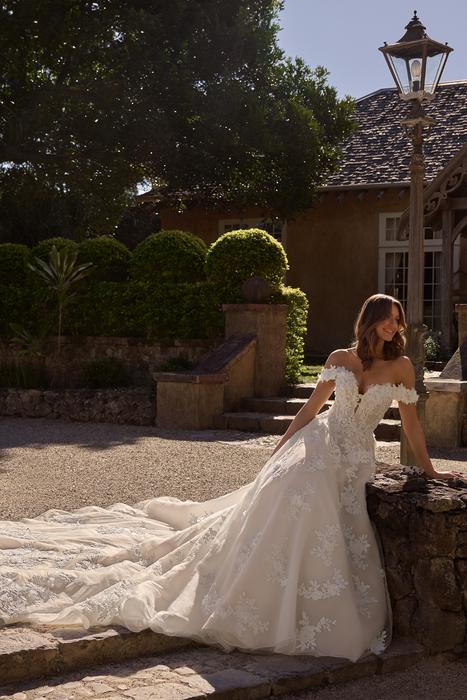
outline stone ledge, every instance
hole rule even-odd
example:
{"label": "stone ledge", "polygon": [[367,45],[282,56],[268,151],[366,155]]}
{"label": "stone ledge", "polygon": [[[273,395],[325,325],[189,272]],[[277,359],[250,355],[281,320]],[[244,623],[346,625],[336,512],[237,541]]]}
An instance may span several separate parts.
{"label": "stone ledge", "polygon": [[467,393],[467,381],[445,378],[427,378],[424,382],[428,391],[442,391],[450,393]]}
{"label": "stone ledge", "polygon": [[19,625],[5,627],[0,632],[0,682],[7,684],[21,682],[38,678],[42,676],[50,676],[92,665],[104,664],[110,660],[117,662],[141,656],[165,653],[196,645],[190,640],[157,634],[148,629],[135,633],[121,627],[95,628],[88,630],[77,628],[28,627]]}
{"label": "stone ledge", "polygon": [[[148,630],[138,633],[133,633],[123,628],[111,628],[89,631],[75,629],[8,627],[3,630],[0,637],[0,681],[4,687],[0,689],[0,694],[17,690],[19,684],[45,677],[55,676],[82,669],[144,657],[156,656],[158,663],[173,665],[173,660],[181,653],[184,658],[184,666],[189,674],[191,654],[194,662],[192,674],[196,673],[196,658],[201,654],[212,659],[209,672],[190,678],[193,694],[182,697],[203,697],[216,696],[240,698],[260,698],[345,682],[378,674],[402,670],[414,665],[426,656],[422,646],[410,640],[397,640],[380,656],[370,655],[354,663],[339,658],[253,653],[225,653],[214,647],[203,646],[188,640],[155,634]],[[164,678],[171,687],[178,678]],[[168,666],[160,666],[168,671]]]}

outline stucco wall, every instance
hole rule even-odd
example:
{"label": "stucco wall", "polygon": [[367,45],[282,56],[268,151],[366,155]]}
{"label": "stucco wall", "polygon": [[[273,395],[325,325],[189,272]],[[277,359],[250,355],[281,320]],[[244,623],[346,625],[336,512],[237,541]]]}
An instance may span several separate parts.
{"label": "stucco wall", "polygon": [[378,191],[367,191],[359,201],[357,191],[348,191],[340,201],[336,193],[328,194],[310,211],[287,223],[287,252],[291,269],[288,276],[288,284],[301,288],[308,296],[310,308],[306,348],[309,353],[326,355],[333,349],[348,346],[353,336],[353,326],[358,309],[365,298],[378,291],[378,267],[379,223],[380,213],[398,213],[407,206],[407,197],[401,200],[398,195],[400,190],[386,189],[382,197],[378,199]]}

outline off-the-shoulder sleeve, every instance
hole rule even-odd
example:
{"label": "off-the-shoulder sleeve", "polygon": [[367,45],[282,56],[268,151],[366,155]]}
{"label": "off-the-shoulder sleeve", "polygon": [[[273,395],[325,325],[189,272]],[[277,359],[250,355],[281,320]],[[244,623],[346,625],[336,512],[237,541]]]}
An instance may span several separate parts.
{"label": "off-the-shoulder sleeve", "polygon": [[401,384],[400,384],[395,387],[394,398],[396,400],[405,403],[417,403],[419,396],[415,389],[412,388],[410,389]]}
{"label": "off-the-shoulder sleeve", "polygon": [[318,379],[321,381],[328,381],[335,380],[337,375],[337,367],[332,365],[330,367],[322,369]]}

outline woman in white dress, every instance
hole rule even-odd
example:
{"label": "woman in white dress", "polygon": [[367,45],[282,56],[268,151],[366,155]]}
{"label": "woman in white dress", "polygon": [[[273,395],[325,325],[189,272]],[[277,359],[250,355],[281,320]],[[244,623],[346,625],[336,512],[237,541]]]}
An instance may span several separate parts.
{"label": "woman in white dress", "polygon": [[[119,503],[109,507],[85,507],[73,512],[50,510],[34,519],[0,523],[0,620],[5,624],[24,622],[53,625],[122,625],[134,631],[148,628],[161,633],[186,637],[232,649],[274,651],[287,654],[331,655],[356,660],[368,651],[381,652],[390,640],[390,612],[379,550],[366,509],[365,486],[375,471],[373,431],[394,398],[398,400],[404,429],[418,461],[428,477],[446,478],[454,474],[436,472],[430,461],[416,413],[413,366],[403,354],[404,313],[398,300],[379,294],[367,299],[356,321],[354,346],[330,354],[312,396],[295,418],[255,481],[225,496],[202,503],[166,498],[149,499],[132,506]],[[336,398],[330,411],[319,412],[334,390]]]}

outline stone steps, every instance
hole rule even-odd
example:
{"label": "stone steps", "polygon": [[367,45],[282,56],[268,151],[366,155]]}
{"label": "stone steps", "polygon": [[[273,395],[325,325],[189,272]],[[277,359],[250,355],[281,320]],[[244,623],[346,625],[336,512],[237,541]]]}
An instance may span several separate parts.
{"label": "stone steps", "polygon": [[[312,394],[315,387],[315,384],[302,384],[287,387],[287,395],[267,398],[252,397],[244,398],[236,411],[227,412],[215,419],[215,427],[222,430],[235,430],[254,433],[283,434],[295,416]],[[399,441],[401,429],[398,404],[394,401],[375,431],[376,440],[384,441]],[[329,410],[333,403],[332,398],[324,404],[321,411]]]}
{"label": "stone steps", "polygon": [[[215,428],[222,430],[234,430],[254,433],[283,434],[294,418],[292,415],[286,415],[266,413],[242,411],[224,413],[215,419]],[[401,426],[398,420],[385,418],[380,422],[375,431],[375,436],[377,440],[386,441],[399,441]]]}
{"label": "stone steps", "polygon": [[60,697],[90,697],[135,698],[156,698],[160,700],[218,697],[244,699],[270,697],[405,669],[422,661],[426,655],[424,648],[412,640],[395,640],[381,656],[370,655],[355,663],[333,657],[289,656],[275,654],[225,653],[214,647],[208,647],[175,637],[167,637],[148,631],[134,633],[122,628],[96,629],[87,632],[78,628],[56,630],[17,626],[5,628],[2,633],[0,652],[0,699],[13,696],[28,700],[48,694],[50,687],[45,679],[53,677],[51,684]]}

